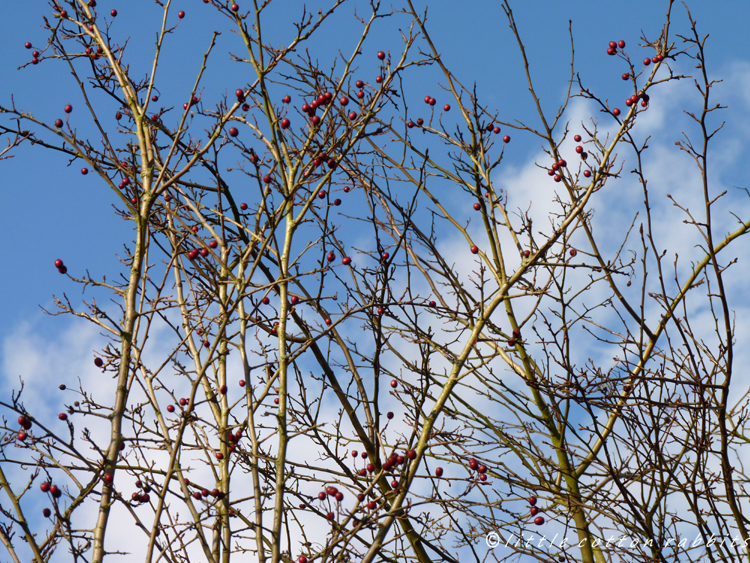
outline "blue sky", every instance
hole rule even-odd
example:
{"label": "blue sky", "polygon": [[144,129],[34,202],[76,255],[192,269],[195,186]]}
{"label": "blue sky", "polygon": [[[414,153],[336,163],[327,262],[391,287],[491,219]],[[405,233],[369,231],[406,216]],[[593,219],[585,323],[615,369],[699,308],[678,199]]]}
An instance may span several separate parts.
{"label": "blue sky", "polygon": [[[2,233],[6,248],[0,291],[4,323],[0,327],[0,390],[16,386],[19,375],[39,388],[38,400],[55,410],[56,396],[48,384],[50,375],[71,379],[80,377],[95,388],[98,374],[91,363],[92,351],[105,342],[89,324],[69,317],[50,318],[41,314],[39,306],[53,310],[52,295],[66,292],[74,306],[91,297],[53,268],[54,259],[62,257],[73,275],[114,278],[125,271],[117,256],[131,239],[130,226],[113,213],[114,195],[92,174],[82,177],[79,161],[68,167],[65,159],[49,151],[24,144],[0,164],[0,185],[3,194]],[[575,68],[586,86],[618,107],[630,92],[619,76],[628,69],[619,58],[606,55],[607,42],[623,39],[636,62],[654,51],[638,46],[640,35],[657,38],[667,2],[559,1],[514,2],[515,17],[526,46],[533,79],[544,110],[551,115],[564,98],[570,71],[570,40],[567,28],[571,19],[575,46]],[[427,25],[445,63],[466,87],[476,83],[480,99],[509,122],[520,121],[539,126],[514,37],[497,2],[473,1],[460,3],[441,1],[430,4]],[[730,0],[722,2],[694,2],[691,7],[701,35],[710,34],[707,44],[710,77],[726,81],[716,87],[717,100],[729,106],[719,117],[728,123],[718,138],[711,173],[717,189],[748,185],[743,172],[750,139],[750,54],[739,46],[746,44],[750,3]],[[0,105],[9,106],[12,96],[17,106],[50,122],[63,115],[64,104],[74,104],[73,120],[83,115],[81,97],[63,63],[50,60],[19,70],[32,56],[23,44],[29,40],[41,52],[45,37],[40,18],[51,13],[42,2],[13,2],[5,6],[0,28]],[[655,195],[654,208],[659,233],[672,247],[688,253],[695,241],[664,194],[682,195],[695,207],[701,203],[684,192],[697,178],[688,158],[674,146],[683,131],[696,132],[681,109],[699,110],[701,101],[689,78],[656,90],[635,134],[640,140],[651,134],[647,163]],[[208,69],[202,97],[213,101],[247,83],[246,69],[230,61],[227,52],[242,52],[236,35],[227,30],[227,22],[198,0],[173,2],[173,12],[184,9],[187,15],[167,41],[157,80],[161,103],[180,107],[190,90],[213,29],[223,29]],[[551,207],[549,180],[533,166],[541,154],[538,138],[521,131],[506,131],[513,136],[496,179],[520,208],[534,202],[535,223],[542,226]],[[129,60],[136,74],[148,73],[161,10],[147,0],[98,1],[100,14],[119,9],[113,31],[121,40],[130,35]],[[598,228],[611,230],[614,241],[642,196],[627,173],[596,205]],[[350,4],[325,25],[309,49],[321,62],[351,51],[360,31]],[[365,45],[360,72],[373,74],[377,64],[373,53],[382,50],[398,53],[405,18],[396,15],[381,21]],[[407,72],[407,102],[419,113],[423,96],[430,93],[441,104],[450,102],[438,85],[444,83],[436,68]],[[284,44],[292,33],[291,21],[302,10],[300,1],[277,2],[267,14],[269,41]],[[572,133],[593,116],[606,120],[580,99],[575,99],[567,113]],[[720,217],[731,227],[729,211],[748,212],[747,199],[732,191]],[[746,276],[735,275],[728,286],[741,310],[750,308],[743,296]],[[683,6],[674,4],[672,33],[690,33]],[[443,241],[445,251],[461,260],[465,242],[451,239]],[[104,100],[104,126],[114,131],[116,106]],[[686,75],[695,71],[685,58],[674,69]],[[736,253],[747,258],[747,243],[740,241]],[[596,356],[596,350],[580,350],[581,356]],[[88,126],[82,119],[77,126],[84,132]]]}
{"label": "blue sky", "polygon": [[[114,275],[120,271],[117,255],[130,227],[112,215],[113,195],[97,182],[95,176],[81,177],[77,163],[71,167],[58,155],[26,145],[0,164],[4,198],[2,236],[8,246],[0,285],[5,323],[0,328],[0,338],[7,338],[17,330],[19,323],[32,322],[40,333],[51,336],[69,319],[41,319],[39,306],[51,307],[51,295],[71,290],[70,298],[77,299],[80,292],[56,272],[51,263],[60,256],[76,273],[88,268],[92,274]],[[642,49],[635,46],[642,31],[651,38],[657,35],[667,3],[584,1],[576,2],[518,2],[514,7],[516,21],[525,40],[533,77],[544,108],[551,112],[561,102],[569,72],[568,19],[573,21],[577,69],[587,86],[614,101],[627,95],[627,86],[618,79],[626,69],[620,61],[605,54],[608,41],[625,39],[634,59]],[[523,77],[518,50],[497,2],[434,2],[429,7],[428,26],[446,64],[466,86],[476,82],[480,97],[509,121],[516,118],[538,126]],[[15,2],[6,4],[0,30],[1,103],[9,106],[12,95],[17,106],[51,122],[62,115],[62,107],[71,100],[80,109],[80,96],[63,64],[50,60],[18,70],[31,58],[23,43],[44,44],[41,16],[50,13],[45,3]],[[184,9],[188,14],[168,41],[159,74],[162,97],[185,97],[193,82],[199,58],[214,29],[227,24],[199,1],[173,3],[173,10]],[[712,74],[719,79],[749,60],[744,45],[750,5],[738,1],[693,3],[692,12],[702,34],[711,34],[707,45]],[[153,41],[160,19],[157,5],[146,1],[122,3],[105,0],[99,3],[100,14],[118,8],[114,31],[121,38],[131,35],[131,65],[144,73],[149,69]],[[235,88],[239,67],[225,56],[229,47],[238,53],[236,37],[225,29],[210,63],[206,90],[216,97]],[[323,61],[338,49],[349,53],[359,28],[352,20],[354,5],[342,7],[340,15],[325,26],[314,51]],[[404,19],[383,20],[363,48],[373,50],[398,48]],[[273,21],[271,41],[290,36],[293,16],[299,12],[301,3],[288,1],[267,16]],[[513,149],[506,154],[506,163],[521,166],[538,151],[538,141],[530,135],[514,132]],[[735,99],[723,116],[731,122],[725,135],[746,147],[746,109]],[[429,91],[442,102],[434,68],[416,73],[411,85],[416,95]],[[688,31],[684,8],[674,5],[673,31]],[[741,184],[740,169],[726,170]],[[676,140],[680,131],[668,131]],[[656,105],[673,103],[656,99]]]}

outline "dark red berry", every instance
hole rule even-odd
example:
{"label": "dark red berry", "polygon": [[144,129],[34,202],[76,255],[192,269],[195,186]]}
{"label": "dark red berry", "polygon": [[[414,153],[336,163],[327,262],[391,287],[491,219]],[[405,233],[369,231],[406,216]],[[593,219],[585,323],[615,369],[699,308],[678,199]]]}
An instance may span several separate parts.
{"label": "dark red berry", "polygon": [[377,55],[378,59],[383,60],[385,59],[386,55],[383,51],[381,51],[377,53]]}
{"label": "dark red berry", "polygon": [[470,250],[472,254],[477,254],[479,251],[478,247],[475,245],[471,247]]}

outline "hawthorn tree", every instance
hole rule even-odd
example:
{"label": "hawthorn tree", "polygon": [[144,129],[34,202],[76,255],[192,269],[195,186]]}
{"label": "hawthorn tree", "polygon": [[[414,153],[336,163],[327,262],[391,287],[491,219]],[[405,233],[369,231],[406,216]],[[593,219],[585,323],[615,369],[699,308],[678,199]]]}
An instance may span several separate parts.
{"label": "hawthorn tree", "polygon": [[[110,380],[105,391],[61,383],[63,409],[54,421],[26,409],[24,385],[2,400],[5,438],[2,442],[0,535],[10,561],[103,561],[125,553],[107,546],[114,532],[131,537],[126,551],[147,561],[361,561],[556,560],[561,562],[747,560],[746,477],[739,452],[746,441],[747,395],[733,384],[735,326],[726,286],[735,247],[750,225],[742,216],[731,227],[715,211],[724,196],[709,184],[709,147],[721,126],[705,56],[706,42],[696,26],[673,32],[670,0],[659,35],[605,45],[623,68],[632,96],[616,103],[588,87],[572,62],[566,98],[551,115],[540,104],[524,42],[508,1],[502,4],[537,112],[522,119],[494,109],[441,58],[440,38],[431,36],[426,11],[408,0],[394,8],[374,0],[353,10],[345,0],[297,16],[294,36],[278,44],[267,39],[266,14],[277,2],[238,4],[212,0],[185,9],[157,0],[163,12],[147,74],[130,67],[128,33],[117,26],[118,10],[79,0],[52,3],[43,15],[48,41],[34,50],[30,65],[66,65],[83,103],[59,105],[60,117],[48,122],[4,99],[0,131],[9,140],[3,158],[24,144],[63,154],[91,185],[111,191],[116,217],[131,226],[117,280],[57,260],[57,271],[91,294],[79,304],[62,295],[51,313],[79,316],[102,330],[102,345],[92,360]],[[693,80],[701,105],[690,114],[700,133],[677,141],[700,175],[701,210],[650,189],[643,159],[649,146],[638,126],[667,82]],[[184,19],[201,10],[216,10],[237,39],[230,53],[217,53],[215,32],[202,60],[184,63],[194,77],[193,89],[175,92],[163,78],[159,59]],[[547,155],[536,163],[550,185],[548,200],[529,205],[499,187],[498,173],[516,135],[533,136]],[[679,208],[703,242],[679,259],[660,239],[653,210],[666,200]],[[636,177],[644,200],[637,215],[602,234],[593,211],[606,209],[626,171]],[[321,60],[307,47],[344,8],[362,32],[353,44],[337,44],[338,54]],[[220,100],[205,95],[205,73],[215,59],[229,56],[243,67]],[[396,22],[402,31],[403,44],[373,53],[363,45],[378,28]],[[420,101],[407,86],[422,66],[437,69],[442,77]],[[580,96],[593,117],[572,123],[568,104]],[[696,70],[690,78],[674,70],[688,58]],[[545,224],[534,223],[534,205],[545,209]],[[30,511],[44,498],[43,518]]]}

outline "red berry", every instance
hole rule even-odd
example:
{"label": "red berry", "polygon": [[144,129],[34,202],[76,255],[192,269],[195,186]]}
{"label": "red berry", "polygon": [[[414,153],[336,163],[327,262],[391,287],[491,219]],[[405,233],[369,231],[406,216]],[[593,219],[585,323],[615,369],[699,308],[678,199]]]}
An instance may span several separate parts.
{"label": "red berry", "polygon": [[17,434],[17,439],[20,441],[25,441],[27,437],[27,434],[24,432],[22,431]]}
{"label": "red berry", "polygon": [[483,473],[479,475],[479,480],[483,482],[487,480],[487,475]]}
{"label": "red berry", "polygon": [[511,140],[510,136],[507,135],[503,137],[504,144],[505,143],[511,142],[509,141]]}
{"label": "red berry", "polygon": [[41,491],[46,493],[50,491],[51,485],[51,483],[49,482],[43,482],[42,484],[41,482],[40,489]]}
{"label": "red berry", "polygon": [[270,298],[266,296],[266,297],[263,298],[262,302],[264,305],[268,305],[270,302]]}
{"label": "red berry", "polygon": [[471,458],[468,463],[469,467],[473,470],[476,470],[479,464],[478,463],[476,459],[472,458]]}
{"label": "red berry", "polygon": [[248,208],[247,204],[243,202],[240,206],[240,209],[244,211],[245,210]]}
{"label": "red berry", "polygon": [[96,357],[94,360],[94,362],[95,366],[100,368],[102,367],[104,363],[102,359],[103,358]]}
{"label": "red berry", "polygon": [[25,45],[24,45],[26,49],[30,49],[32,48],[32,44],[30,42],[26,42]]}
{"label": "red berry", "polygon": [[579,135],[577,133],[574,137],[574,141],[576,142],[580,142],[582,139],[583,138]]}
{"label": "red berry", "polygon": [[291,97],[288,95],[287,95],[282,99],[283,103],[287,104],[291,102]]}
{"label": "red berry", "polygon": [[219,452],[217,452],[216,455],[216,459],[220,461],[224,459],[223,453]]}
{"label": "red berry", "polygon": [[477,254],[479,251],[478,247],[475,245],[470,248],[472,254]]}
{"label": "red berry", "polygon": [[349,119],[352,121],[353,121],[357,118],[357,114],[355,111],[351,111],[348,115]]}
{"label": "red berry", "polygon": [[63,122],[62,119],[59,119],[55,120],[55,125],[57,128],[61,128],[63,126]]}
{"label": "red berry", "polygon": [[178,19],[179,17],[181,19],[185,17],[185,13],[184,11],[180,11],[179,13],[178,11]]}
{"label": "red berry", "polygon": [[539,526],[543,524],[544,524],[545,519],[541,516],[537,516],[534,520],[534,523]]}
{"label": "red berry", "polygon": [[263,182],[267,184],[271,182],[272,181],[272,177],[269,175],[265,175],[263,178]]}
{"label": "red berry", "polygon": [[394,416],[395,416],[393,412],[388,412],[387,415],[387,417],[389,420],[394,418]]}
{"label": "red berry", "polygon": [[284,118],[283,120],[282,118],[280,125],[282,129],[287,129],[290,125],[290,120],[286,118]]}
{"label": "red berry", "polygon": [[351,264],[351,258],[347,256],[343,258],[342,263],[343,265],[347,265]]}
{"label": "red berry", "polygon": [[406,456],[408,459],[412,459],[412,460],[416,458],[417,454],[415,450],[409,450],[406,452]]}
{"label": "red berry", "polygon": [[332,320],[330,318],[326,318],[328,319],[325,319],[325,323],[327,326],[331,326],[332,324]]}
{"label": "red berry", "polygon": [[367,505],[368,509],[373,510],[377,507],[375,506],[377,506],[375,501],[369,501]]}
{"label": "red berry", "polygon": [[577,255],[577,250],[575,248],[571,248],[569,252],[571,257],[572,255],[573,257]]}
{"label": "red berry", "polygon": [[194,492],[192,496],[193,496],[194,499],[199,500],[201,499],[201,495],[200,492],[196,492],[198,491]]}
{"label": "red berry", "polygon": [[436,99],[432,98],[431,98],[429,102],[430,105],[432,106],[436,105]]}
{"label": "red berry", "polygon": [[651,62],[651,58],[646,57],[643,61],[644,66],[648,66]]}
{"label": "red berry", "polygon": [[311,123],[314,125],[318,125],[320,122],[320,117],[316,115],[313,115],[311,119]]}
{"label": "red berry", "polygon": [[619,48],[623,49],[626,45],[626,44],[624,40],[620,40],[617,45]]}
{"label": "red berry", "polygon": [[348,105],[349,101],[349,100],[346,96],[344,96],[339,99],[340,105],[344,106]]}
{"label": "red berry", "polygon": [[477,471],[481,474],[482,474],[486,473],[487,469],[487,467],[483,464],[482,464],[478,466]]}
{"label": "red berry", "polygon": [[386,55],[383,51],[381,51],[377,53],[377,55],[378,59],[383,60],[385,59]]}
{"label": "red berry", "polygon": [[612,114],[615,116],[619,116],[621,112],[620,112],[619,108],[615,108],[612,110]]}
{"label": "red berry", "polygon": [[58,418],[62,421],[68,420],[67,419],[68,417],[66,413],[60,413],[58,416]]}
{"label": "red berry", "polygon": [[532,506],[536,505],[537,501],[537,498],[532,496],[528,499],[528,503]]}
{"label": "red berry", "polygon": [[188,252],[188,257],[190,260],[194,260],[198,257],[199,253],[200,252],[196,249],[193,249]]}
{"label": "red berry", "polygon": [[478,203],[474,203],[473,206],[474,210],[479,211],[481,208],[481,204],[477,202]]}
{"label": "red berry", "polygon": [[614,56],[616,53],[616,49],[611,47],[607,49],[607,54],[611,56]]}
{"label": "red berry", "polygon": [[589,170],[584,170],[583,175],[588,178],[589,177],[591,176],[591,171]]}
{"label": "red berry", "polygon": [[117,10],[115,9],[114,9],[110,11],[112,17],[116,17],[118,14]]}
{"label": "red berry", "polygon": [[364,82],[360,80],[358,80],[357,82],[356,80],[355,86],[358,88],[362,88],[364,86]]}
{"label": "red berry", "polygon": [[44,508],[42,512],[44,517],[49,517],[51,514],[51,510],[48,508]]}
{"label": "red berry", "polygon": [[443,109],[444,109],[445,112],[450,111],[451,107],[450,105],[446,104]]}
{"label": "red berry", "polygon": [[308,560],[304,555],[300,555],[298,559],[298,563],[307,563],[308,561]]}
{"label": "red berry", "polygon": [[169,413],[173,413],[175,410],[175,406],[171,404],[167,406],[167,410]]}
{"label": "red berry", "polygon": [[244,387],[245,385],[245,380],[240,380],[239,383],[240,387]]}
{"label": "red berry", "polygon": [[442,467],[438,467],[435,471],[435,475],[440,478],[443,474],[443,469]]}
{"label": "red berry", "polygon": [[577,154],[582,154],[584,150],[582,146],[578,145],[575,150]]}
{"label": "red berry", "polygon": [[58,268],[62,267],[64,264],[62,260],[60,259],[56,259],[54,263],[55,267]]}
{"label": "red berry", "polygon": [[614,41],[610,41],[609,43],[609,47],[611,48],[615,48],[617,47],[617,43]]}
{"label": "red berry", "polygon": [[58,268],[59,273],[62,274],[66,274],[67,272],[67,267],[63,265],[62,267]]}
{"label": "red berry", "polygon": [[157,95],[153,95],[151,99],[153,103],[154,102],[157,102],[159,98],[158,97]]}
{"label": "red berry", "polygon": [[215,240],[211,240],[209,243],[209,247],[212,249],[213,249],[217,248],[218,244],[219,243]]}
{"label": "red berry", "polygon": [[539,510],[537,507],[532,507],[530,511],[531,516],[536,516],[534,515],[538,514]]}
{"label": "red berry", "polygon": [[231,9],[232,11],[237,12],[239,10],[239,6],[236,4],[232,4]]}
{"label": "red berry", "polygon": [[231,137],[235,137],[237,136],[239,132],[237,128],[233,127],[231,127],[228,131],[228,132]]}
{"label": "red berry", "polygon": [[398,381],[396,380],[392,380],[390,384],[392,388],[396,389],[398,385]]}
{"label": "red berry", "polygon": [[377,76],[375,80],[376,80],[376,83],[382,83],[383,79],[383,77],[381,76]]}

